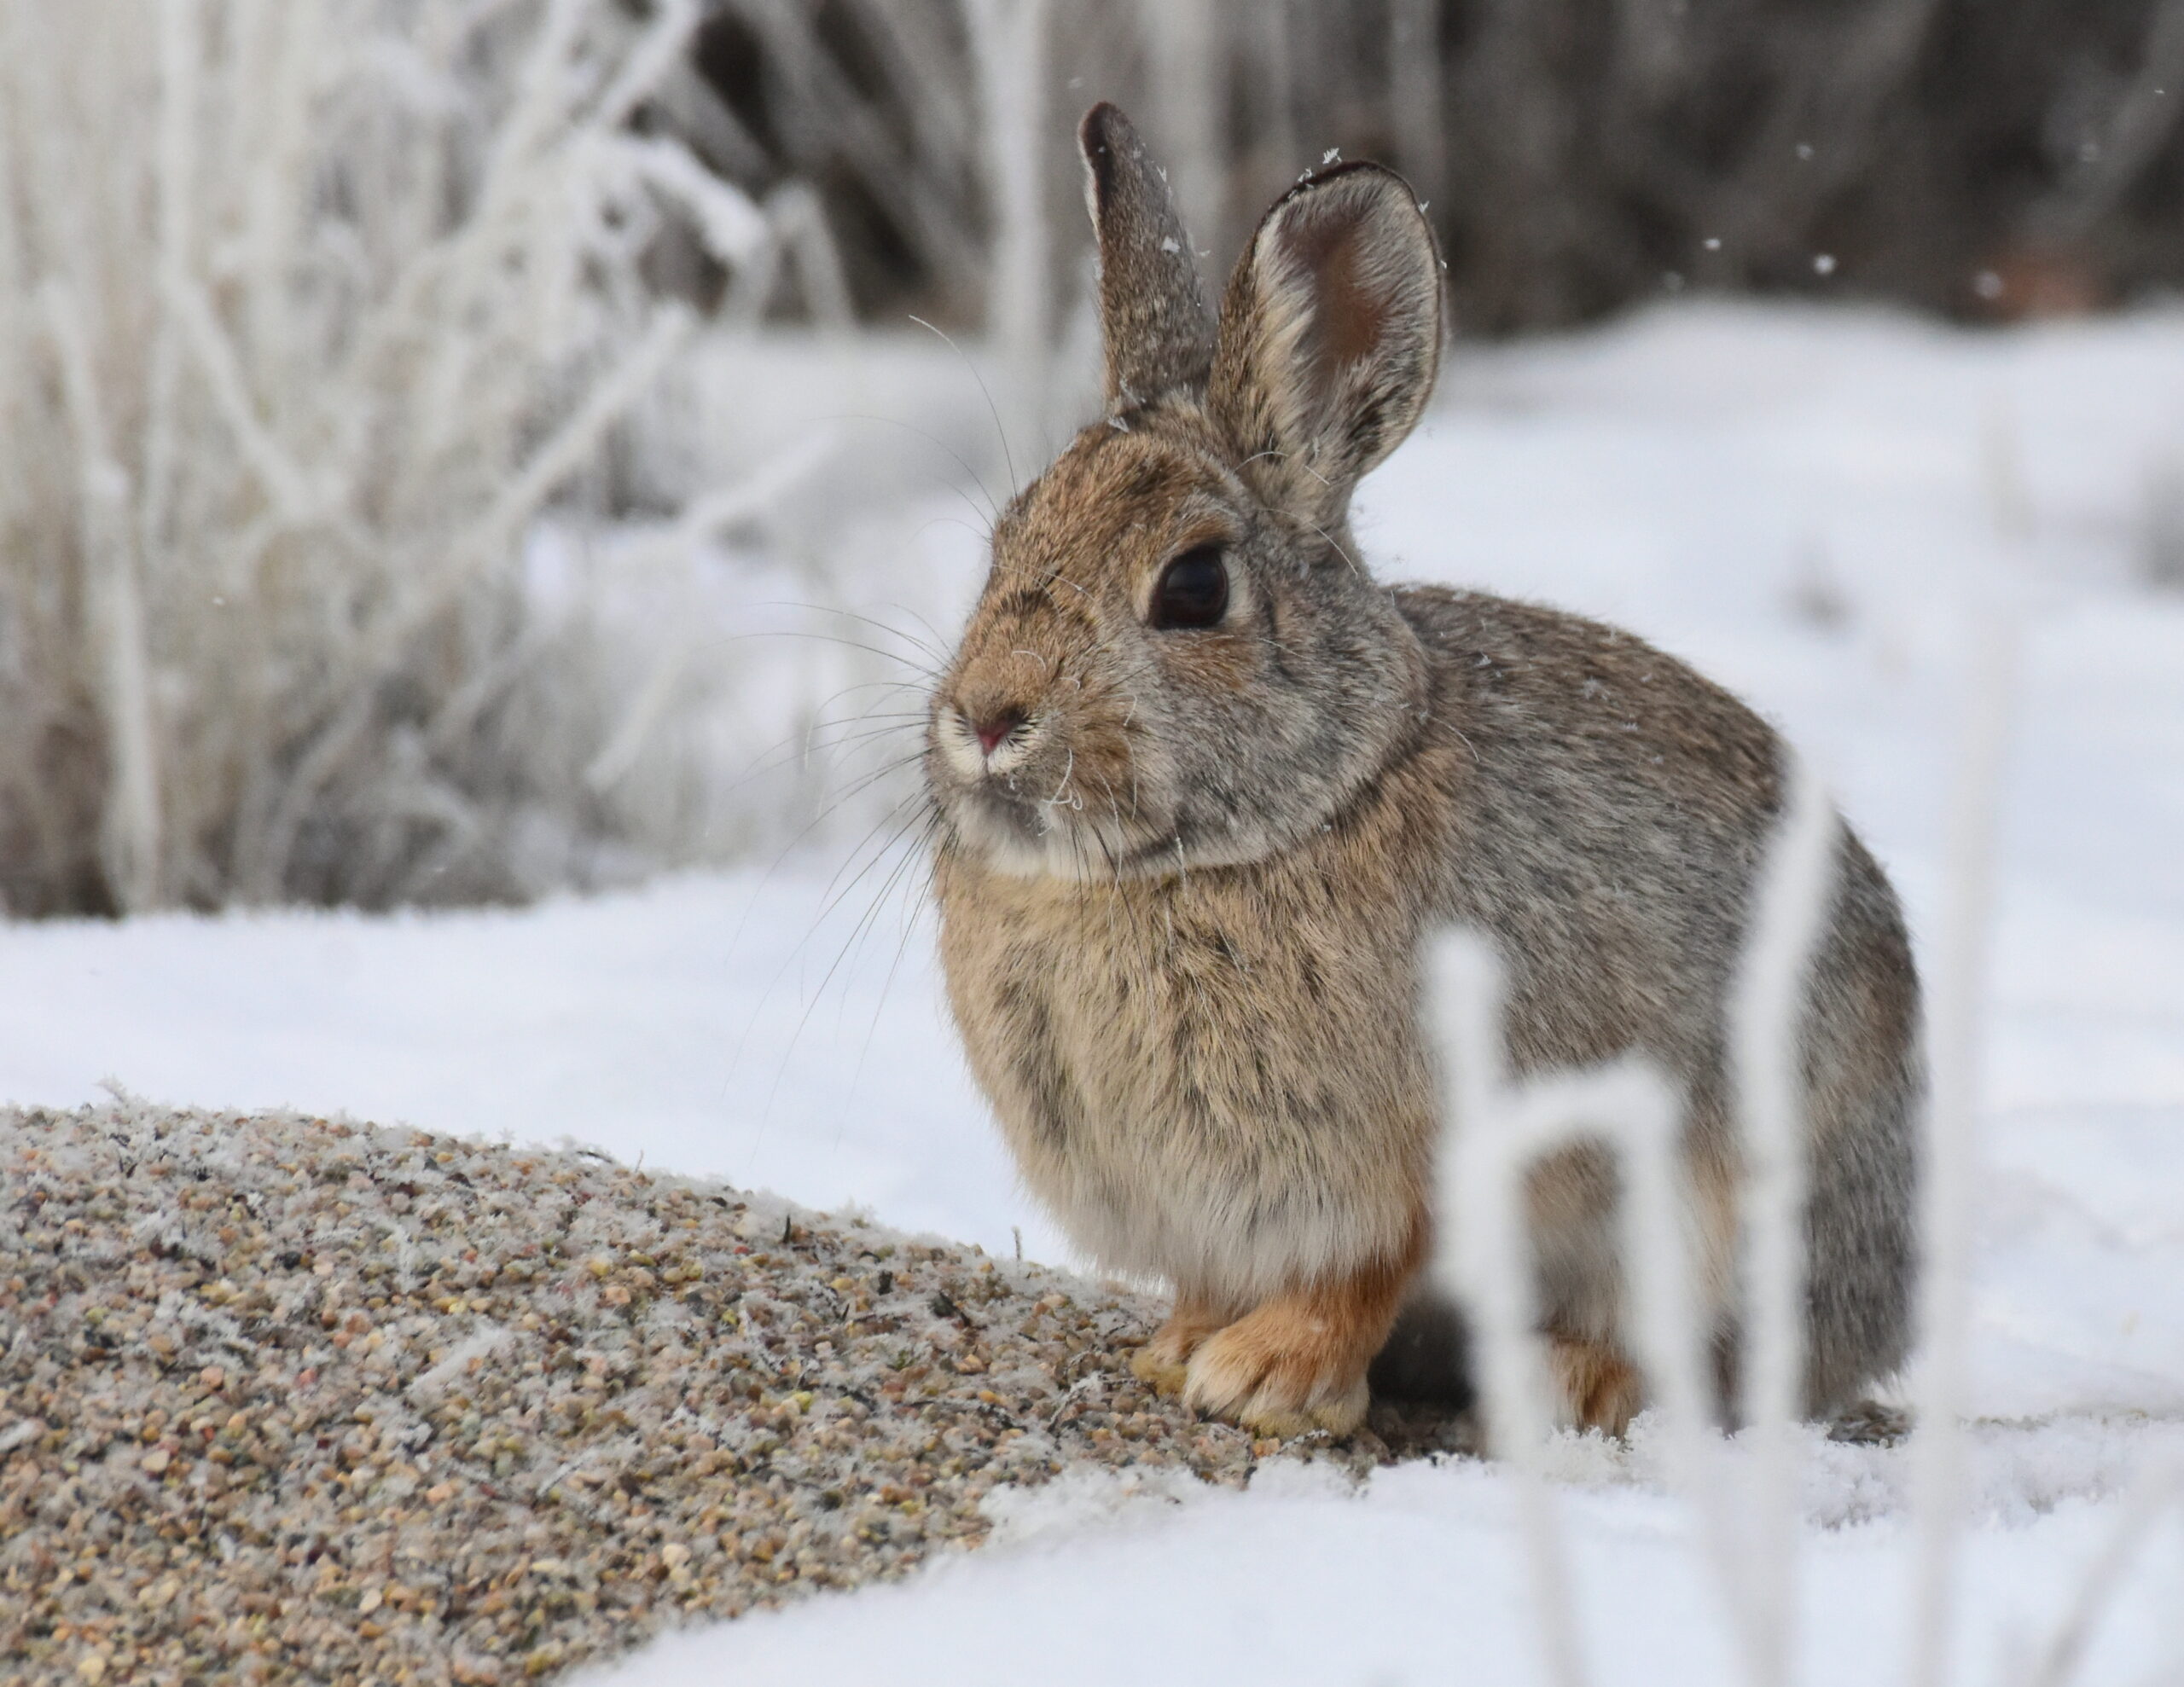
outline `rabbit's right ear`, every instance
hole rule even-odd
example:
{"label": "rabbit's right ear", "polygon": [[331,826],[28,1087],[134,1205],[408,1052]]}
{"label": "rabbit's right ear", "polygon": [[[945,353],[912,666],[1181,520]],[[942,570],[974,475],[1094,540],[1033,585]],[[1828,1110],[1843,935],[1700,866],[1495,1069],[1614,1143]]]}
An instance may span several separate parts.
{"label": "rabbit's right ear", "polygon": [[1119,415],[1170,388],[1204,386],[1212,353],[1211,324],[1188,239],[1175,208],[1165,173],[1151,160],[1132,125],[1117,107],[1102,101],[1086,113],[1078,136],[1087,170],[1087,198],[1098,247],[1100,310],[1106,354],[1105,390],[1108,415]]}
{"label": "rabbit's right ear", "polygon": [[1241,456],[1245,475],[1269,503],[1312,524],[1329,528],[1345,514],[1354,484],[1405,438],[1425,407],[1438,372],[1442,328],[1442,271],[1436,241],[1413,193],[1399,177],[1375,165],[1357,162],[1314,176],[1292,189],[1267,214],[1237,264],[1223,299],[1207,406]]}

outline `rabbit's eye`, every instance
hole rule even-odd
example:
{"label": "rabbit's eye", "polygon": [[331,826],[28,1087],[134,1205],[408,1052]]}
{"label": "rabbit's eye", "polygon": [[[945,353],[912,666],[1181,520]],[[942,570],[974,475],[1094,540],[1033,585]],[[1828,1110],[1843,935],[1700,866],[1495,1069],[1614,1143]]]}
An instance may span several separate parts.
{"label": "rabbit's eye", "polygon": [[1149,609],[1148,623],[1157,630],[1208,628],[1219,623],[1227,611],[1229,592],[1228,574],[1220,547],[1210,544],[1195,547],[1175,557],[1165,566],[1155,587]]}

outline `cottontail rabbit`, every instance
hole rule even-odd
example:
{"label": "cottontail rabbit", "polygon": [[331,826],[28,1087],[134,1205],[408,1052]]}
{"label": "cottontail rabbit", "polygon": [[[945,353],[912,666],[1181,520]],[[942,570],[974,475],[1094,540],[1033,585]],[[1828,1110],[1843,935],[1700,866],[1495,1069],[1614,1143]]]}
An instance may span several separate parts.
{"label": "cottontail rabbit", "polygon": [[[1286,193],[1258,225],[1211,322],[1164,178],[1120,113],[1102,104],[1081,127],[1099,254],[1107,408],[1001,516],[989,582],[931,707],[925,768],[941,822],[935,878],[950,997],[973,1064],[1031,1186],[1103,1266],[1170,1281],[1174,1313],[1135,1360],[1141,1376],[1261,1432],[1350,1431],[1428,1244],[1436,1087],[1418,1023],[1420,936],[1452,922],[1485,931],[1504,956],[1513,1069],[1578,1066],[1640,1049],[1682,1085],[1723,1386],[1733,1371],[1735,1151],[1724,1098],[1724,1000],[1758,860],[1781,803],[1783,749],[1773,731],[1729,695],[1631,635],[1548,608],[1439,588],[1385,588],[1365,572],[1345,520],[1352,487],[1408,434],[1429,397],[1441,348],[1441,266],[1427,223],[1401,179],[1368,163],[1324,170]],[[1912,1261],[1917,986],[1896,904],[1879,869],[1845,832],[1830,925],[1814,973],[1803,1049],[1811,1146],[1808,1405],[1825,1413],[1904,1359]],[[1619,1336],[1610,1167],[1576,1151],[1542,1169],[1530,1213],[1549,1336],[1571,1421],[1618,1430],[1641,1400]]]}

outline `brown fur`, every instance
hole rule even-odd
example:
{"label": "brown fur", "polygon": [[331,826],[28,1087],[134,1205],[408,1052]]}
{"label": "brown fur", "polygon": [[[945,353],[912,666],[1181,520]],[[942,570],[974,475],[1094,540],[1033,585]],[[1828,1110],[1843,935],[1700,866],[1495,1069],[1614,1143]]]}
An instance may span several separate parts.
{"label": "brown fur", "polygon": [[1549,1366],[1562,1400],[1567,1420],[1575,1426],[1622,1436],[1643,1402],[1641,1377],[1618,1347],[1548,1331]]}
{"label": "brown fur", "polygon": [[1178,1288],[1169,1318],[1131,1359],[1132,1372],[1165,1394],[1177,1395],[1184,1389],[1189,1360],[1206,1341],[1240,1317],[1245,1308],[1228,1303],[1201,1298],[1189,1290]]}
{"label": "brown fur", "polygon": [[[1350,488],[1409,431],[1429,391],[1439,347],[1438,259],[1406,188],[1383,171],[1354,165],[1298,188],[1271,211],[1230,281],[1208,364],[1194,275],[1148,241],[1174,223],[1163,187],[1118,113],[1100,107],[1085,125],[1105,276],[1129,274],[1159,296],[1103,297],[1113,415],[1085,431],[1002,517],[986,591],[933,701],[926,772],[942,825],[935,873],[950,997],[969,1057],[1029,1185],[1103,1264],[1171,1281],[1177,1312],[1138,1358],[1142,1374],[1264,1431],[1354,1425],[1374,1354],[1461,1354],[1461,1342],[1413,1339],[1436,1310],[1420,1296],[1389,1331],[1425,1246],[1438,1102],[1416,1011],[1420,939],[1452,922],[1488,933],[1507,969],[1509,1058],[1518,1072],[1586,1064],[1641,1049],[1680,1083],[1726,1403],[1735,1385],[1737,1158],[1723,1074],[1723,1012],[1754,869],[1780,803],[1779,741],[1735,699],[1630,635],[1550,610],[1441,588],[1382,588],[1362,571],[1345,523]],[[1812,1168],[1809,1404],[1827,1411],[1902,1360],[1908,1318],[1917,989],[1894,900],[1867,855],[1844,833],[1834,915],[1812,982],[1804,1042]],[[1577,1151],[1534,1176],[1530,1211],[1544,1313],[1573,1420],[1619,1430],[1642,1395],[1623,1349],[1612,1162]],[[1155,625],[1158,585],[1171,558],[1217,545],[1230,593],[1217,625]],[[1461,1365],[1436,1360],[1443,1375],[1403,1378],[1461,1397]]]}

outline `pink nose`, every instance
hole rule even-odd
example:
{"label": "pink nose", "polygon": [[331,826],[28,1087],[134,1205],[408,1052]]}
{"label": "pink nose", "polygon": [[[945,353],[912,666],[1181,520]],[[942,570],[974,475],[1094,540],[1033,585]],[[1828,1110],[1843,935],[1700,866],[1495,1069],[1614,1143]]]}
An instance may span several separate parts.
{"label": "pink nose", "polygon": [[979,742],[983,752],[990,757],[999,744],[1024,723],[1025,716],[1019,710],[1003,710],[972,723],[972,729]]}

